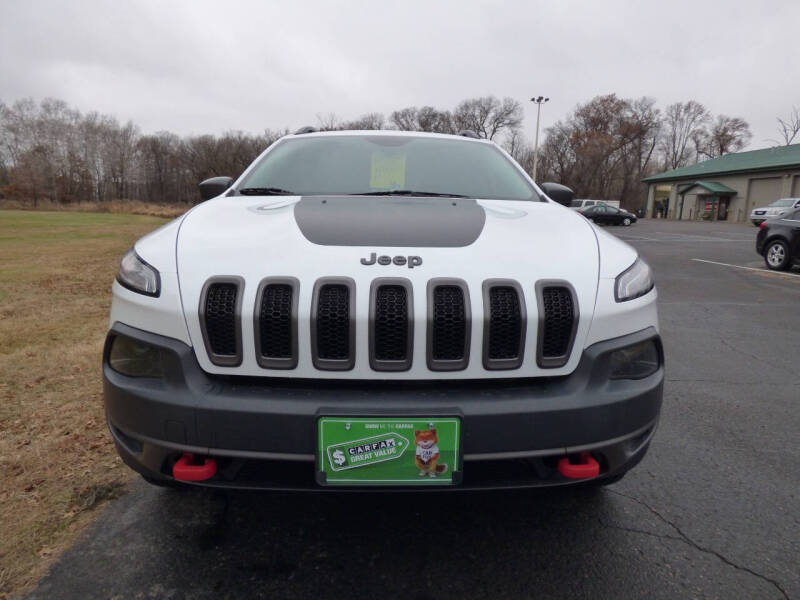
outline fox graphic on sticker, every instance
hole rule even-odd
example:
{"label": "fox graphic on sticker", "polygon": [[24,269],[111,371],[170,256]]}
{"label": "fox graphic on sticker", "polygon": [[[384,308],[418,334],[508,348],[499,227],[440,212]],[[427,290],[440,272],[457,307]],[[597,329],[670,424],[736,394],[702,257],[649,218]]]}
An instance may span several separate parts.
{"label": "fox graphic on sticker", "polygon": [[427,476],[435,478],[439,474],[447,472],[448,464],[438,464],[438,460],[440,456],[438,445],[438,437],[435,427],[427,430],[414,430],[416,450],[415,453],[415,463],[419,471],[419,477]]}

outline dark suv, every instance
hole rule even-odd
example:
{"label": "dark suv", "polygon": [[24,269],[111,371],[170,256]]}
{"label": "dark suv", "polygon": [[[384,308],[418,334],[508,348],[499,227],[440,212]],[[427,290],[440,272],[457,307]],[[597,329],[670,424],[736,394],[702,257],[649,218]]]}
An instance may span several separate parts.
{"label": "dark suv", "polygon": [[764,257],[766,265],[769,269],[781,271],[789,269],[792,265],[800,263],[800,208],[779,218],[763,222],[760,226],[756,242],[756,251]]}

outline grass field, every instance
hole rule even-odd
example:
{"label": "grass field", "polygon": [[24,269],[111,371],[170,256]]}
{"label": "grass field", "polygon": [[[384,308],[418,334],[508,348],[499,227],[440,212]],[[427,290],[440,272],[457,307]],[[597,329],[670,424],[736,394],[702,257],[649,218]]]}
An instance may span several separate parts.
{"label": "grass field", "polygon": [[110,302],[110,289],[121,255],[142,235],[166,222],[161,218],[134,215],[0,210],[0,598],[20,596],[44,573],[52,560],[79,535],[97,506],[123,492],[131,474],[117,457],[105,425],[102,403],[100,361]]}

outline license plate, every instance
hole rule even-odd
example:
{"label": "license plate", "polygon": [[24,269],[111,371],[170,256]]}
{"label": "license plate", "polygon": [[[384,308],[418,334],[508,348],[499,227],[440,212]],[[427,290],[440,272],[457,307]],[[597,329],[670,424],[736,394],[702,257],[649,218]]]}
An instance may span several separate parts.
{"label": "license plate", "polygon": [[453,485],[460,482],[460,419],[455,417],[371,418],[321,417],[318,422],[317,478],[320,484],[356,486],[362,485],[375,486],[430,486]]}

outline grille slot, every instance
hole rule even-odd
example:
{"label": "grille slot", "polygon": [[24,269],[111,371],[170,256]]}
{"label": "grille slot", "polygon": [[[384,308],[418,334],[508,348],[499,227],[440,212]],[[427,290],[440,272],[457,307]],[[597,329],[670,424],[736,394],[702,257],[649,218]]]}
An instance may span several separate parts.
{"label": "grille slot", "polygon": [[355,360],[355,283],[349,278],[326,278],[316,281],[313,301],[311,330],[312,334],[312,358],[316,368],[324,370],[348,370],[353,368]]}
{"label": "grille slot", "polygon": [[236,366],[240,364],[242,359],[242,349],[240,323],[241,307],[241,291],[243,287],[243,280],[236,277],[216,277],[207,281],[201,294],[200,313],[200,320],[204,341],[209,358],[213,364],[221,366]]}
{"label": "grille slot", "polygon": [[398,371],[407,370],[411,367],[413,350],[413,307],[412,286],[408,279],[379,278],[372,282],[370,294],[370,364],[373,369],[379,371]]}
{"label": "grille slot", "polygon": [[539,323],[538,354],[537,358],[539,366],[545,368],[554,368],[562,366],[568,361],[577,328],[578,316],[578,309],[574,293],[571,287],[562,282],[539,282],[537,286],[537,294],[539,305]]}
{"label": "grille slot", "polygon": [[526,323],[526,315],[523,291],[517,282],[508,280],[488,280],[483,284],[484,302],[484,365],[486,369],[492,370],[520,368],[523,360]]}
{"label": "grille slot", "polygon": [[431,370],[438,371],[463,370],[468,365],[471,324],[468,288],[463,281],[452,279],[433,279],[428,284],[428,365]]}
{"label": "grille slot", "polygon": [[293,278],[267,278],[260,283],[257,295],[256,303],[254,329],[256,349],[256,358],[260,366],[267,368],[292,369],[297,366],[297,307],[299,288],[299,282]]}

